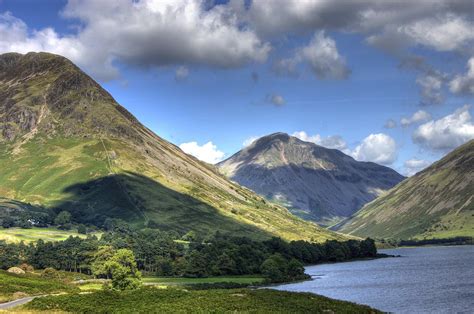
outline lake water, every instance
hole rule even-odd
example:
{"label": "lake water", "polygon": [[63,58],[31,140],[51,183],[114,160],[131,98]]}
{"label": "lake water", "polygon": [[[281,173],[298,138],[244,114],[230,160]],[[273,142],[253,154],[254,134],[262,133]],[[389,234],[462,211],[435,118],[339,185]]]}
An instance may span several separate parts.
{"label": "lake water", "polygon": [[272,287],[281,290],[304,292],[310,292],[337,299],[350,301],[361,304],[365,304],[383,311],[399,313],[474,313],[474,246],[453,246],[445,247],[403,248],[389,250],[383,250],[379,252],[396,255],[401,255],[402,257],[319,265],[306,267],[306,272],[313,277],[313,280],[303,282]]}

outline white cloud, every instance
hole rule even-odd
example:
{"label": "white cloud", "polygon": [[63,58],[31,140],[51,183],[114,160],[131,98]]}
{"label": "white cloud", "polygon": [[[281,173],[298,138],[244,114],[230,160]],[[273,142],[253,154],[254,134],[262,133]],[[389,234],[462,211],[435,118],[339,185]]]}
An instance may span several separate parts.
{"label": "white cloud", "polygon": [[353,150],[352,155],[354,158],[360,161],[369,161],[385,165],[389,165],[393,163],[397,158],[398,153],[398,149],[396,143],[394,139],[387,135],[382,133],[372,134],[368,136]]}
{"label": "white cloud", "polygon": [[243,145],[242,143],[243,147],[247,147],[249,146],[258,139],[261,137],[258,136],[252,136],[244,140]]}
{"label": "white cloud", "polygon": [[474,138],[474,125],[472,122],[470,112],[469,113],[470,106],[466,105],[457,110],[453,113],[438,120],[432,120],[419,126],[414,132],[412,136],[414,142],[425,148],[431,149],[437,151],[448,151],[457,147]]}
{"label": "white cloud", "polygon": [[389,129],[391,129],[396,128],[397,124],[395,120],[391,119],[387,120],[384,126],[384,128]]}
{"label": "white cloud", "polygon": [[219,150],[216,145],[215,145],[210,141],[200,146],[197,142],[193,141],[194,142],[183,143],[179,145],[180,149],[186,153],[192,155],[202,161],[213,164],[223,160],[225,153]]}
{"label": "white cloud", "polygon": [[407,160],[404,163],[404,174],[407,176],[411,176],[424,169],[430,165],[432,163],[430,161],[414,158]]}
{"label": "white cloud", "polygon": [[469,94],[474,95],[474,57],[471,57],[468,62],[467,68],[468,68],[466,75],[458,75],[449,83],[450,91],[456,94]]}
{"label": "white cloud", "polygon": [[462,17],[451,13],[441,14],[434,17],[417,20],[405,26],[401,26],[397,29],[406,35],[416,43],[431,47],[441,51],[451,51],[460,49],[470,41],[474,40],[474,24]]}
{"label": "white cloud", "polygon": [[268,101],[272,104],[278,107],[283,106],[286,102],[282,95],[276,94],[272,94],[267,96],[267,101]]}
{"label": "white cloud", "polygon": [[414,124],[418,123],[425,122],[431,119],[431,114],[423,110],[418,110],[418,111],[414,113],[411,117],[403,117],[400,122],[400,123],[403,127],[407,127]]}
{"label": "white cloud", "polygon": [[184,66],[181,66],[177,68],[175,72],[175,79],[178,81],[184,80],[189,76],[189,72],[188,68]]}
{"label": "white cloud", "polygon": [[308,46],[301,49],[300,56],[309,63],[313,71],[317,77],[323,79],[327,78],[336,79],[343,79],[347,77],[350,72],[346,65],[345,59],[338,52],[335,41],[331,38],[325,35],[323,30],[315,34]]}
{"label": "white cloud", "polygon": [[346,64],[345,58],[339,54],[335,41],[330,37],[325,35],[324,31],[319,31],[314,34],[308,45],[302,47],[297,50],[293,57],[279,60],[273,64],[273,69],[277,74],[297,77],[299,75],[297,67],[299,63],[307,63],[315,75],[320,79],[344,79],[348,77],[350,73],[350,71]]}
{"label": "white cloud", "polygon": [[421,91],[422,101],[423,104],[438,104],[443,102],[443,97],[441,91],[443,84],[443,78],[439,75],[425,75],[418,78],[416,82],[419,86]]}
{"label": "white cloud", "polygon": [[65,18],[78,19],[82,25],[75,35],[61,36],[51,28],[39,30],[30,30],[24,22],[7,13],[0,15],[0,52],[15,52],[44,51],[56,53],[66,56],[100,79],[110,79],[118,76],[118,71],[113,62],[117,60],[130,64],[147,67],[182,64],[199,64],[221,68],[237,67],[253,62],[262,62],[266,60],[271,48],[269,44],[262,41],[249,27],[243,27],[231,6],[221,5],[209,7],[206,0],[166,0],[116,1],[70,0],[62,13]]}
{"label": "white cloud", "polygon": [[291,134],[291,135],[300,139],[307,142],[311,142],[324,147],[333,149],[337,149],[347,153],[347,144],[341,136],[337,135],[330,136],[326,137],[322,137],[321,135],[317,134],[313,135],[309,135],[304,131],[299,131]]}

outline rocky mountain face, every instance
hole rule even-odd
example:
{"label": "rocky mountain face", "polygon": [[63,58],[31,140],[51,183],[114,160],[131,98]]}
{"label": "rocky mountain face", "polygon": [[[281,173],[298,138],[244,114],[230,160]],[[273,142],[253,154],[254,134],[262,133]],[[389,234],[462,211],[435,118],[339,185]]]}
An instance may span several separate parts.
{"label": "rocky mountain face", "polygon": [[368,204],[349,219],[336,226],[335,229],[351,234],[362,236],[403,239],[416,238],[445,238],[459,236],[474,236],[474,140],[471,140],[429,167],[406,180],[380,197]]}
{"label": "rocky mountain face", "polygon": [[214,168],[184,153],[177,147],[161,138],[145,127],[98,84],[67,59],[49,53],[32,53],[24,54],[9,53],[0,55],[0,196],[4,210],[11,214],[32,208],[51,211],[69,210],[76,222],[100,225],[109,217],[123,219],[138,226],[149,226],[182,232],[193,230],[203,235],[217,231],[260,238],[278,236],[288,239],[312,239],[319,242],[328,239],[343,239],[341,235],[324,229],[295,217],[284,207],[269,203],[249,190],[229,181]]}
{"label": "rocky mountain face", "polygon": [[284,204],[294,213],[306,219],[316,221],[322,224],[330,224],[349,216],[385,191],[393,187],[405,178],[390,168],[368,162],[359,162],[338,150],[325,148],[312,143],[302,141],[285,133],[276,133],[261,138],[255,141],[249,146],[240,151],[218,165],[222,173],[234,181],[249,188],[268,199]]}

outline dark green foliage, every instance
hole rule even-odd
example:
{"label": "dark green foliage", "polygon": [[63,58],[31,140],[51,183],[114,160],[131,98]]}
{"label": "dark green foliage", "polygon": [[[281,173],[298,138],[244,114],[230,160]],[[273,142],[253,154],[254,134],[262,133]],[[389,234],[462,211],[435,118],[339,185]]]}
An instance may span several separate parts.
{"label": "dark green foliage", "polygon": [[47,311],[57,310],[78,313],[133,313],[233,313],[237,312],[252,313],[380,313],[367,306],[358,305],[348,302],[335,300],[309,293],[296,293],[264,289],[252,290],[247,289],[205,290],[188,290],[143,288],[139,290],[122,292],[104,291],[88,294],[79,294],[38,298],[26,305],[27,309]]}
{"label": "dark green foliage", "polygon": [[11,217],[5,217],[2,221],[2,227],[5,228],[10,228],[15,226],[15,219]]}
{"label": "dark green foliage", "polygon": [[3,269],[7,269],[11,267],[19,265],[21,262],[20,255],[20,251],[21,253],[22,249],[19,245],[13,244],[9,244],[4,241],[0,241],[0,268]]}
{"label": "dark green foliage", "polygon": [[54,224],[58,226],[61,229],[67,230],[70,229],[71,218],[71,214],[67,211],[61,211],[56,217],[54,220]]}
{"label": "dark green foliage", "polygon": [[328,241],[322,244],[300,241],[286,242],[277,237],[266,241],[255,241],[248,238],[232,237],[218,233],[203,242],[195,242],[185,243],[175,240],[179,235],[154,229],[133,230],[120,220],[109,220],[112,231],[104,233],[100,240],[93,236],[83,239],[71,237],[62,242],[45,242],[41,240],[34,245],[0,243],[0,252],[6,252],[0,256],[0,268],[7,268],[25,262],[38,269],[50,267],[55,269],[86,273],[102,278],[112,278],[111,268],[106,267],[107,262],[113,257],[117,250],[126,249],[133,253],[137,269],[147,274],[161,276],[182,276],[196,278],[213,276],[258,275],[263,274],[269,281],[278,282],[305,279],[303,265],[327,262],[336,262],[362,258],[374,258],[377,253],[374,241],[370,239],[359,241],[351,240],[346,242]]}
{"label": "dark green foliage", "polygon": [[461,236],[459,237],[448,238],[442,239],[438,239],[408,240],[401,240],[401,241],[397,243],[397,245],[402,246],[413,246],[436,245],[461,245],[470,244],[470,245],[474,244],[474,238],[472,237]]}

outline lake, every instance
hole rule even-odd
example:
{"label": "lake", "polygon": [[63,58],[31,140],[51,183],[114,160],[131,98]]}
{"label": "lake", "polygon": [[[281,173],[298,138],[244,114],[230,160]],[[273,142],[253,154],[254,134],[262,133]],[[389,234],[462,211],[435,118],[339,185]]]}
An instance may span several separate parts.
{"label": "lake", "polygon": [[403,257],[318,265],[306,267],[306,272],[314,278],[310,281],[281,285],[273,288],[281,290],[304,292],[310,292],[341,300],[345,300],[368,305],[383,311],[399,313],[474,313],[474,246],[453,246],[445,247],[402,248],[387,250],[380,250],[380,253],[399,255]]}

